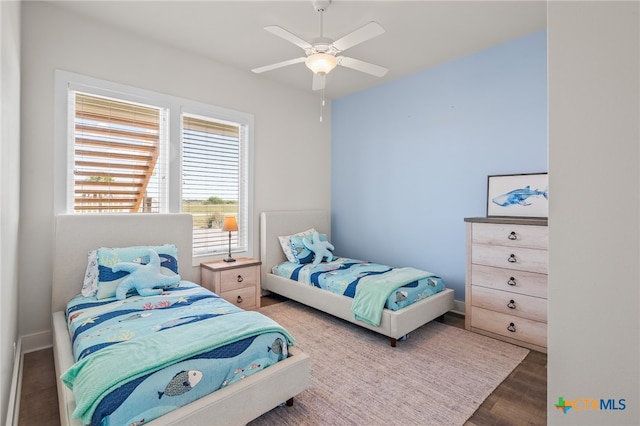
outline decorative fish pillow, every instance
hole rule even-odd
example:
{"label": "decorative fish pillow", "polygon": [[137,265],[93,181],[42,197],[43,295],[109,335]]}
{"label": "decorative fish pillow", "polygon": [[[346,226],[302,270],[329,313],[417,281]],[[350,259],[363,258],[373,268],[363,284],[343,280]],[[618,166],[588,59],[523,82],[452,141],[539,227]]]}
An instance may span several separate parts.
{"label": "decorative fish pillow", "polygon": [[[319,240],[323,242],[328,242],[328,238],[326,234],[315,231],[307,235],[295,235],[290,237],[291,246],[291,250],[293,254],[295,263],[304,264],[312,263],[315,256],[315,252],[311,250],[304,244],[303,240],[307,238],[309,245],[313,244],[313,234],[318,233]],[[334,260],[333,256],[328,260]]]}
{"label": "decorative fish pillow", "polygon": [[127,293],[131,290],[135,289],[139,295],[144,296],[160,295],[164,288],[175,286],[179,284],[181,278],[180,275],[167,276],[160,272],[160,258],[156,250],[148,249],[150,260],[148,264],[143,264],[131,262],[124,262],[118,263],[111,268],[114,273],[124,271],[130,274],[121,281],[116,290],[116,299],[121,300],[126,299]]}
{"label": "decorative fish pillow", "polygon": [[282,236],[278,237],[280,243],[284,254],[289,262],[297,263],[297,261],[293,251],[291,237],[298,237],[302,238],[306,235],[310,235],[317,230],[314,228],[309,228],[307,230],[290,235]]}
{"label": "decorative fish pillow", "polygon": [[116,248],[102,247],[97,250],[97,273],[96,293],[90,295],[95,295],[97,299],[102,299],[115,297],[117,287],[129,273],[125,271],[114,273],[112,269],[116,264],[125,262],[143,264],[148,264],[150,260],[149,253],[150,249],[155,251],[159,256],[161,261],[160,266],[161,273],[168,276],[178,275],[177,248],[172,244],[165,244],[165,245],[133,246]]}
{"label": "decorative fish pillow", "polygon": [[322,239],[317,231],[312,234],[310,239],[307,235],[302,239],[303,245],[309,250],[314,253],[314,256],[312,264],[315,266],[322,262],[325,259],[329,260],[333,260],[333,253],[334,247],[326,238]]}

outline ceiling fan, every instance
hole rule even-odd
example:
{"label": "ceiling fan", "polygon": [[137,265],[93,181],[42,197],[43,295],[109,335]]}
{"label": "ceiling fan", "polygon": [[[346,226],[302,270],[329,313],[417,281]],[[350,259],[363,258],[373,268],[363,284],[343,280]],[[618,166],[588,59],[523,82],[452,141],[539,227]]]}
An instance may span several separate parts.
{"label": "ceiling fan", "polygon": [[313,0],[313,5],[315,10],[320,13],[320,37],[309,43],[279,26],[268,26],[264,29],[290,42],[301,48],[305,51],[306,56],[288,60],[253,69],[253,73],[260,73],[295,64],[305,62],[306,66],[313,71],[312,90],[321,90],[325,88],[326,75],[338,65],[356,70],[379,77],[383,76],[388,72],[387,68],[364,61],[340,55],[345,50],[384,33],[385,29],[376,22],[371,22],[335,41],[323,36],[323,13],[329,6],[331,0]]}

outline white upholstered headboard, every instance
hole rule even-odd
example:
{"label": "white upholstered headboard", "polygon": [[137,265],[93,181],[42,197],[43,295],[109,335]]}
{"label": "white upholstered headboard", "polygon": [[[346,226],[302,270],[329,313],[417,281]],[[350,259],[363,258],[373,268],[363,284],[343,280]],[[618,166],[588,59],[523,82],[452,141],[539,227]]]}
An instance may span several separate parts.
{"label": "white upholstered headboard", "polygon": [[260,258],[262,262],[262,281],[264,281],[264,274],[270,272],[272,267],[285,260],[278,238],[278,236],[282,236],[294,234],[305,230],[314,227],[318,232],[326,234],[330,240],[331,236],[330,213],[325,210],[297,210],[292,211],[284,211],[262,212],[260,218]]}
{"label": "white upholstered headboard", "polygon": [[175,244],[178,249],[178,261],[179,269],[192,270],[192,214],[90,214],[84,215],[64,214],[56,216],[53,267],[52,298],[52,312],[64,310],[68,301],[81,291],[87,264],[87,255],[90,250],[102,247],[124,247],[138,245],[148,245]]}

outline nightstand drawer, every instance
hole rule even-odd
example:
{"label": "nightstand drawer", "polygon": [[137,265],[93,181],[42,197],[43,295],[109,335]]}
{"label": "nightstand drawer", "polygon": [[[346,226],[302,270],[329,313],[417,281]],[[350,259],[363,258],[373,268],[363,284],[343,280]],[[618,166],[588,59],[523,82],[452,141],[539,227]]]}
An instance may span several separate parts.
{"label": "nightstand drawer", "polygon": [[472,307],[472,312],[471,327],[491,332],[495,334],[533,344],[542,347],[546,347],[547,341],[547,324],[518,317],[504,314],[476,307]]}
{"label": "nightstand drawer", "polygon": [[544,274],[513,270],[482,265],[471,264],[471,269],[472,285],[485,287],[538,297],[547,299],[547,280],[548,276]]}
{"label": "nightstand drawer", "polygon": [[255,287],[248,287],[229,291],[224,291],[220,296],[226,300],[244,309],[252,309],[256,307],[256,296]]}
{"label": "nightstand drawer", "polygon": [[542,322],[547,322],[547,300],[541,298],[476,286],[472,286],[472,306],[479,307],[510,315]]}
{"label": "nightstand drawer", "polygon": [[223,270],[220,274],[221,278],[221,290],[222,292],[249,287],[255,287],[258,279],[259,269],[256,265],[252,267],[246,267],[227,270]]}

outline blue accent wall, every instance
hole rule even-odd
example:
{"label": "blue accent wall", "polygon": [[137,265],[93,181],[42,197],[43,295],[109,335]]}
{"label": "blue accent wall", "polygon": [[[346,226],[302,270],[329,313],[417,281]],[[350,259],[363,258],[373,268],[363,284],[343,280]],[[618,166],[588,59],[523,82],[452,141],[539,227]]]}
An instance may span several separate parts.
{"label": "blue accent wall", "polygon": [[541,31],[333,101],[332,106],[332,196],[332,241],[338,255],[373,261],[394,266],[413,266],[433,272],[443,277],[447,286],[455,289],[455,300],[464,301],[465,257],[465,217],[486,216],[487,175],[547,172],[547,70],[546,31]]}

